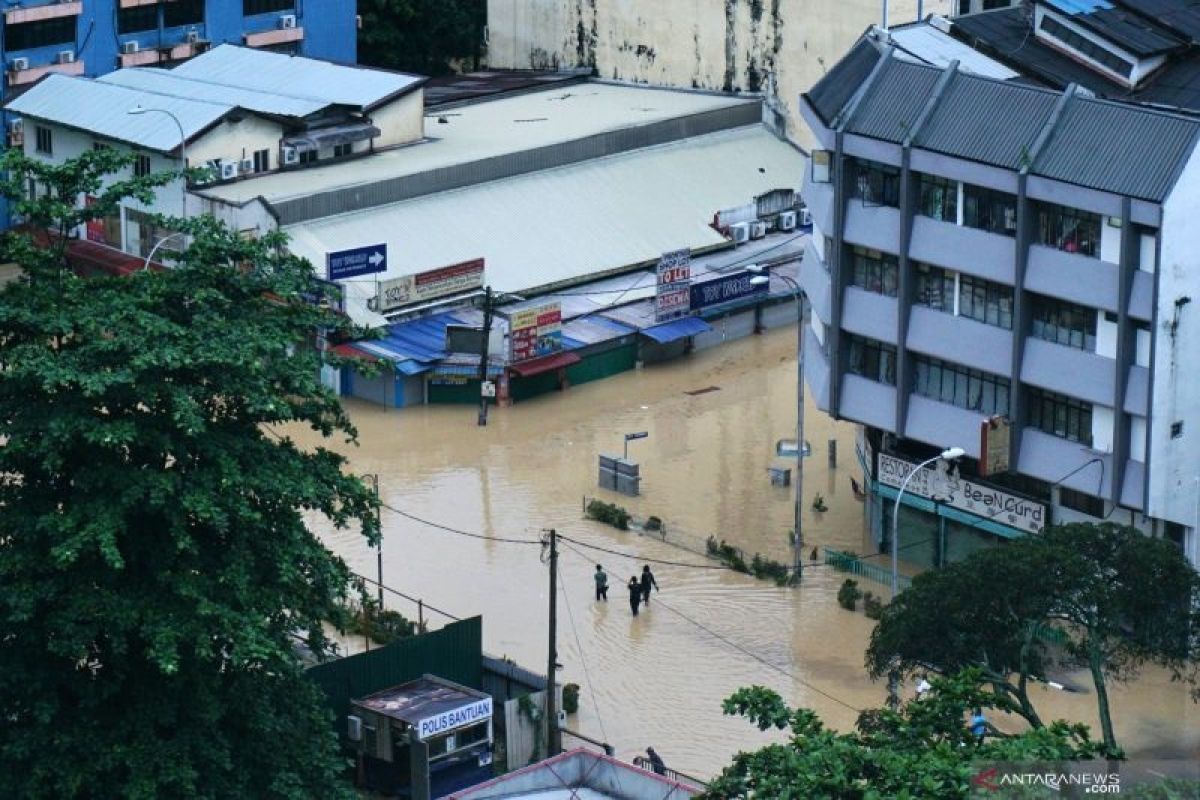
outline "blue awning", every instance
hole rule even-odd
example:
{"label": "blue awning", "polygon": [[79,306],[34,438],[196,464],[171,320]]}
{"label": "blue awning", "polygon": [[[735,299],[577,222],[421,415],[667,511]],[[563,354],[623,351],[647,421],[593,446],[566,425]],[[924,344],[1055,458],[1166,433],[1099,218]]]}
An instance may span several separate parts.
{"label": "blue awning", "polygon": [[700,317],[688,316],[679,319],[642,329],[640,333],[660,343],[668,343],[676,340],[711,331],[712,327]]}
{"label": "blue awning", "polygon": [[410,359],[407,359],[396,363],[396,370],[407,376],[411,376],[421,374],[430,370],[431,365],[418,362]]}

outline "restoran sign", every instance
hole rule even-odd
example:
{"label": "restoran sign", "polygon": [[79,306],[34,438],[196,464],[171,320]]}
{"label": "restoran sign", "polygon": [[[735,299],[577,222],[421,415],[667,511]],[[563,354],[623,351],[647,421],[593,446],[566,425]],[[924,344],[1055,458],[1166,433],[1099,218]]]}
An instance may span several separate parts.
{"label": "restoran sign", "polygon": [[470,704],[443,712],[434,716],[419,720],[415,725],[417,733],[417,738],[423,740],[433,736],[490,719],[492,715],[492,698],[488,697]]}
{"label": "restoran sign", "polygon": [[[909,480],[906,491],[954,508],[1031,533],[1038,533],[1046,523],[1046,505],[1005,493],[994,488],[932,467],[925,467]],[[916,465],[880,452],[878,456],[877,480],[881,483],[898,489]]]}
{"label": "restoran sign", "polygon": [[422,302],[479,288],[484,285],[484,259],[480,258],[386,281],[381,281],[378,286],[378,295],[368,303],[372,310],[382,313],[401,306]]}

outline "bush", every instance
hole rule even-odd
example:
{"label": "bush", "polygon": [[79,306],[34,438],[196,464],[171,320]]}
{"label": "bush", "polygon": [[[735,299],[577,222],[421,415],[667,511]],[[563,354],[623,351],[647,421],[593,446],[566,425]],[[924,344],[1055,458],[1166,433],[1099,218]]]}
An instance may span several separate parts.
{"label": "bush", "polygon": [[594,499],[587,505],[587,517],[612,526],[621,530],[627,530],[630,515],[628,511],[619,506]]}
{"label": "bush", "polygon": [[350,609],[351,619],[348,632],[369,637],[373,641],[381,645],[385,645],[397,640],[413,636],[420,632],[416,622],[409,620],[397,611],[381,609],[378,601],[368,599],[363,606]]}
{"label": "bush", "polygon": [[751,563],[751,571],[757,578],[774,580],[777,585],[783,586],[789,582],[791,575],[791,569],[787,564],[763,557],[760,553],[755,553]]}
{"label": "bush", "polygon": [[870,619],[875,620],[879,620],[882,615],[884,605],[882,599],[870,592],[866,592],[863,597],[864,614]]}
{"label": "bush", "polygon": [[862,596],[862,591],[859,590],[857,581],[850,579],[846,579],[843,583],[838,592],[837,599],[838,604],[845,609],[853,611],[856,610],[857,602]]}
{"label": "bush", "polygon": [[578,711],[579,705],[580,686],[575,683],[568,683],[563,686],[562,693],[562,710],[568,714],[573,714]]}

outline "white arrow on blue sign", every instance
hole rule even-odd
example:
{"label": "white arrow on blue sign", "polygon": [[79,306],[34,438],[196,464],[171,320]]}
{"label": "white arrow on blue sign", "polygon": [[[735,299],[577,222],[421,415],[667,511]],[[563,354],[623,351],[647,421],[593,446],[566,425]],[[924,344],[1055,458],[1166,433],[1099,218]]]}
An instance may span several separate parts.
{"label": "white arrow on blue sign", "polygon": [[370,274],[387,272],[387,243],[373,245],[327,253],[327,279],[332,280],[340,280]]}

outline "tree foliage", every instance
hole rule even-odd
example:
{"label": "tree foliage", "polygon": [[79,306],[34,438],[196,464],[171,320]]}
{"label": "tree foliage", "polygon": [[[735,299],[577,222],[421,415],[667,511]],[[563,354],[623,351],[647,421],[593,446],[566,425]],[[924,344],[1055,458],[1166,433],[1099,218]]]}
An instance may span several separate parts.
{"label": "tree foliage", "polygon": [[[113,210],[123,196],[144,198],[170,177],[127,178],[130,157],[99,149],[58,167],[34,162],[11,150],[4,155],[5,191],[34,228],[51,231],[49,238],[9,232],[0,242],[0,256],[23,266],[25,277],[0,289],[0,506],[0,720],[0,797],[236,797],[301,798],[341,796],[336,741],[320,696],[298,667],[292,637],[301,636],[318,656],[329,652],[321,623],[340,616],[351,574],[307,529],[302,513],[321,513],[338,525],[360,524],[370,540],[377,539],[373,495],[358,479],[342,473],[343,458],[325,449],[302,450],[269,429],[279,423],[300,423],[327,435],[356,435],[338,400],[319,383],[320,353],[311,345],[315,330],[339,325],[329,312],[300,299],[317,290],[309,264],[285,254],[279,234],[247,242],[209,217],[168,224],[194,239],[173,271],[141,271],[126,278],[79,278],[66,267],[66,234]],[[20,198],[31,177],[47,190],[34,199]],[[99,199],[87,209],[74,202],[84,193]]]}
{"label": "tree foliage", "polygon": [[434,76],[452,72],[454,61],[464,61],[472,69],[478,69],[483,48],[483,34],[487,21],[486,0],[359,0],[359,10],[363,23],[359,38],[359,61],[364,64]]}

